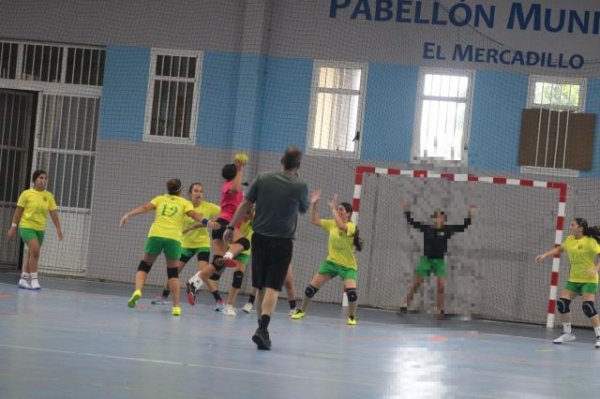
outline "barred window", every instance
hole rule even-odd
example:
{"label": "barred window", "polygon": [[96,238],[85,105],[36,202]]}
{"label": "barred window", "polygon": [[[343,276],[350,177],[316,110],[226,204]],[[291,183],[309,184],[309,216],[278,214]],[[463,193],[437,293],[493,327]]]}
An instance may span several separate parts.
{"label": "barred window", "polygon": [[144,140],[175,143],[194,144],[197,120],[199,84],[201,77],[202,56],[201,52],[152,49],[146,112]]}

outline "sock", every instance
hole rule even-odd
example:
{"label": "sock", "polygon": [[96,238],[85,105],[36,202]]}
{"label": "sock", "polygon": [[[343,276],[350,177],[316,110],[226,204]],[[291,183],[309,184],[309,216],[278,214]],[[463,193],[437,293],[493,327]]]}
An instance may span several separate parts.
{"label": "sock", "polygon": [[21,278],[26,280],[30,278],[30,273],[26,273],[24,272],[21,274]]}
{"label": "sock", "polygon": [[569,323],[563,323],[563,332],[566,334],[571,334],[572,332],[571,325],[570,321]]}
{"label": "sock", "polygon": [[37,272],[29,274],[31,275],[31,279],[38,279],[38,273]]}
{"label": "sock", "polygon": [[600,339],[600,326],[596,327],[594,327],[594,329],[596,337]]}
{"label": "sock", "polygon": [[222,299],[218,291],[216,291],[211,293],[213,296],[216,302],[222,301]]}
{"label": "sock", "polygon": [[162,296],[163,298],[167,298],[169,295],[170,294],[170,290],[168,289],[163,289]]}
{"label": "sock", "polygon": [[262,315],[259,321],[259,328],[262,329],[266,330],[267,329],[270,322],[270,315]]}
{"label": "sock", "polygon": [[296,307],[296,300],[290,300],[289,303],[290,309],[295,309]]}
{"label": "sock", "polygon": [[229,260],[233,259],[234,256],[232,252],[228,251],[223,255],[224,260],[225,259],[229,259]]}
{"label": "sock", "polygon": [[254,304],[255,300],[255,296],[254,295],[250,295],[248,299],[248,303]]}

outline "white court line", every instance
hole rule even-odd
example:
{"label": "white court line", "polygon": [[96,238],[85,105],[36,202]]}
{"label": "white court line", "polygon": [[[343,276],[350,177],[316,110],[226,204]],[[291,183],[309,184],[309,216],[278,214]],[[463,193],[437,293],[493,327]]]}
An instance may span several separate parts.
{"label": "white court line", "polygon": [[148,363],[165,365],[212,369],[223,371],[230,371],[291,378],[298,379],[305,379],[311,381],[320,381],[334,383],[341,383],[349,385],[359,385],[369,387],[380,387],[380,384],[359,382],[355,380],[341,380],[310,376],[303,376],[295,374],[289,374],[272,372],[250,369],[226,367],[189,363],[180,362],[156,359],[131,357],[80,352],[68,351],[53,349],[30,347],[15,345],[0,344],[0,347],[12,349],[25,350],[41,352],[90,357]]}

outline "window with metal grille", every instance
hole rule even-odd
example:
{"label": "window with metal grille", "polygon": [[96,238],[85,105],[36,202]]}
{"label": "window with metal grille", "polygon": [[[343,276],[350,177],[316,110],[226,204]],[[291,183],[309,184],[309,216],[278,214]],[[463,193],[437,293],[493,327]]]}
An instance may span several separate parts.
{"label": "window with metal grille", "polygon": [[366,64],[359,64],[318,60],[314,62],[312,94],[309,121],[308,153],[316,155],[334,155],[348,157],[359,157],[360,147],[360,134],[362,127],[362,119],[367,68]]}
{"label": "window with metal grille", "polygon": [[2,42],[0,40],[0,79],[15,79],[16,75],[18,48],[18,43]]}
{"label": "window with metal grille", "polygon": [[472,98],[473,76],[473,71],[436,70],[429,68],[421,68],[419,82],[417,109],[415,120],[415,131],[413,143],[413,161],[419,161],[424,160],[436,163],[466,163],[466,145],[468,138]]}
{"label": "window with metal grille", "polygon": [[147,101],[144,140],[177,143],[194,144],[197,123],[199,83],[201,78],[202,56],[201,52],[152,49],[150,73]]}
{"label": "window with metal grille", "polygon": [[63,47],[59,46],[44,45],[38,44],[23,44],[22,69],[21,79],[25,80],[30,80],[48,82],[60,82],[62,70],[63,56]]}
{"label": "window with metal grille", "polygon": [[532,75],[529,80],[528,108],[541,108],[562,111],[583,112],[584,108],[586,87],[586,79],[578,78],[570,78]]}
{"label": "window with metal grille", "polygon": [[54,95],[44,95],[42,107],[42,126],[36,149],[37,159],[37,168],[45,169],[50,175],[48,188],[54,195],[59,206],[73,208],[90,209],[94,174],[95,153],[100,99],[96,98]]}
{"label": "window with metal grille", "polygon": [[105,50],[101,49],[68,47],[67,50],[67,57],[65,83],[88,85],[102,86],[103,82],[103,78],[105,55]]}

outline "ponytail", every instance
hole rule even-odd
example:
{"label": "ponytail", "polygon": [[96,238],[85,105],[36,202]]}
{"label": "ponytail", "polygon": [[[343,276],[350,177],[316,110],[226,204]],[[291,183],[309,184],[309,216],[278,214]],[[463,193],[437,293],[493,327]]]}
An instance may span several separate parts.
{"label": "ponytail", "polygon": [[358,252],[362,251],[363,245],[363,241],[360,239],[359,234],[359,230],[360,229],[356,228],[355,233],[353,239],[353,244],[355,248]]}
{"label": "ponytail", "polygon": [[583,235],[590,237],[594,239],[599,243],[600,243],[600,226],[595,226],[589,227],[587,220],[583,218],[574,218],[575,222],[583,229]]}

